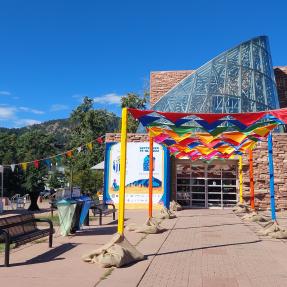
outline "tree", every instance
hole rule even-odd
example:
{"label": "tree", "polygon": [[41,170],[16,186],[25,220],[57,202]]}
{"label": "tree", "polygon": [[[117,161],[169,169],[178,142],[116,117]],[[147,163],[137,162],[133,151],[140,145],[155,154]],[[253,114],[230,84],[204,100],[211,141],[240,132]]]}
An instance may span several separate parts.
{"label": "tree", "polygon": [[[138,109],[142,109],[142,110],[146,109],[147,100],[149,95],[148,92],[145,92],[143,97],[140,96],[134,93],[129,93],[121,98],[121,107],[124,108],[124,107]],[[139,125],[138,121],[134,119],[131,115],[128,115],[128,127],[127,131],[130,133],[134,133],[136,132]]]}
{"label": "tree", "polygon": [[[76,151],[74,157],[65,160],[65,165],[67,166],[66,173],[69,178],[71,183],[74,183],[80,186],[81,190],[86,191],[95,191],[99,185],[102,185],[102,179],[95,175],[90,169],[91,167],[104,159],[104,145],[96,142],[95,140],[109,132],[114,132],[118,126],[119,119],[116,115],[105,110],[97,109],[93,109],[93,100],[87,97],[85,97],[82,104],[77,107],[71,114],[70,119],[72,128],[71,135],[71,141],[68,148],[83,146],[83,150],[79,153]],[[93,147],[92,151],[83,145],[93,141]]]}
{"label": "tree", "polygon": [[[36,159],[42,159],[54,153],[55,149],[53,144],[54,142],[53,136],[45,134],[39,131],[30,131],[20,136],[17,141],[17,157],[20,162],[27,162],[32,161]],[[45,176],[47,173],[47,166],[42,161],[37,169],[33,164],[29,164],[26,171],[22,171],[21,175],[23,182],[22,187],[30,194],[31,202],[29,209],[33,211],[38,210],[37,200],[40,192],[44,190],[45,182]]]}

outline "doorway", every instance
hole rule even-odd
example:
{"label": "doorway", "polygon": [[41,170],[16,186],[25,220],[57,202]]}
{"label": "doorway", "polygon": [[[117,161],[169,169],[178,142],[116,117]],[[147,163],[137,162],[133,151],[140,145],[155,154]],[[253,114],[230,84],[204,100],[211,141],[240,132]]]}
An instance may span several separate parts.
{"label": "doorway", "polygon": [[176,199],[179,204],[186,208],[216,208],[233,207],[237,202],[237,160],[212,161],[212,163],[207,163],[200,161],[191,162],[190,160],[178,160],[176,163]]}

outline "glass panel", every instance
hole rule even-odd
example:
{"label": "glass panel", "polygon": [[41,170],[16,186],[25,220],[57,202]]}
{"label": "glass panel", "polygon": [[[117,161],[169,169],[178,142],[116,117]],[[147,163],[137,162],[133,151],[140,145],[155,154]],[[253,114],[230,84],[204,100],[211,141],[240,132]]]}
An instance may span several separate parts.
{"label": "glass panel", "polygon": [[203,179],[191,179],[191,184],[194,185],[205,185],[205,180]]}
{"label": "glass panel", "polygon": [[[165,94],[151,109],[169,112],[214,112],[218,113],[227,112],[252,112],[258,110],[277,108],[278,97],[276,87],[273,82],[274,76],[271,57],[269,52],[268,41],[266,37],[259,37],[243,43],[221,54],[205,64],[188,76]],[[267,95],[268,108],[266,102],[265,95]],[[270,81],[270,83],[265,85],[266,81]]]}
{"label": "glass panel", "polygon": [[210,178],[221,178],[221,167],[216,165],[210,165],[208,166],[208,170],[207,177]]}
{"label": "glass panel", "polygon": [[236,180],[234,179],[223,179],[222,182],[223,187],[225,185],[236,185]]}
{"label": "glass panel", "polygon": [[178,164],[177,167],[177,177],[180,178],[190,178],[191,166],[188,164]]}
{"label": "glass panel", "polygon": [[177,184],[180,185],[190,185],[190,179],[181,178],[177,178]]}
{"label": "glass panel", "polygon": [[205,193],[205,186],[192,186],[191,189],[192,189],[192,193]]}
{"label": "glass panel", "polygon": [[208,182],[208,186],[221,186],[221,179],[209,179]]}
{"label": "glass panel", "polygon": [[203,166],[192,166],[191,169],[191,177],[194,178],[204,178],[205,176],[205,167]]}

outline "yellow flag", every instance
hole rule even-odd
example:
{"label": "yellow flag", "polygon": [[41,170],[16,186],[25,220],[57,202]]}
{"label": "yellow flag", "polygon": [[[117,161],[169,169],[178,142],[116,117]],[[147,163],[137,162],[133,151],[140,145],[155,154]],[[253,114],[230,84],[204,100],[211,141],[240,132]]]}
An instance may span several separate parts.
{"label": "yellow flag", "polygon": [[21,166],[24,172],[25,171],[27,170],[27,162],[23,163],[21,163]]}
{"label": "yellow flag", "polygon": [[93,143],[91,142],[87,144],[87,147],[91,152],[93,148]]}

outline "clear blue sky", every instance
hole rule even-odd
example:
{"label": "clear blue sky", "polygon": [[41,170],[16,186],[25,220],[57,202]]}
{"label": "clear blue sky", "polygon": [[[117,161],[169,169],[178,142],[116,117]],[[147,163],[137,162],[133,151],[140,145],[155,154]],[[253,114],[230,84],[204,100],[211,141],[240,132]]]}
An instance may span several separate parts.
{"label": "clear blue sky", "polygon": [[192,69],[196,68],[221,52],[243,41],[258,35],[269,35],[274,65],[287,65],[287,50],[286,21],[287,1],[283,0],[272,1],[268,0],[213,1],[199,0],[160,0],[129,1],[109,0],[1,0],[0,8],[0,126],[17,127],[46,120],[67,117],[73,108],[77,106],[84,95],[95,98],[95,107],[104,108],[119,113],[119,97],[128,92],[142,93],[145,80],[149,78],[150,71]]}

